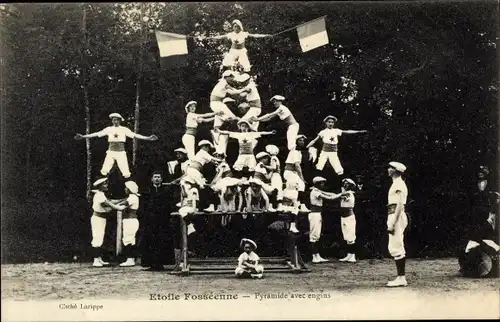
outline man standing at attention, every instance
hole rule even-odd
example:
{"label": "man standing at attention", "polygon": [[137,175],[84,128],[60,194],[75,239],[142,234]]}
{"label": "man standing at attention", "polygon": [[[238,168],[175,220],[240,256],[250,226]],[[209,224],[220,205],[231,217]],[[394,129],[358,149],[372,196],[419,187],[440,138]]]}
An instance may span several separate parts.
{"label": "man standing at attention", "polygon": [[405,276],[405,262],[404,233],[408,224],[408,220],[405,211],[405,205],[407,201],[408,193],[407,187],[401,176],[406,169],[406,166],[398,162],[389,162],[388,174],[392,179],[393,181],[388,193],[388,209],[387,228],[389,235],[388,249],[391,256],[394,258],[397,270],[397,278],[386,283],[388,287],[392,287],[407,286],[407,282]]}
{"label": "man standing at attention", "polygon": [[115,163],[116,162],[124,178],[129,178],[131,174],[129,168],[125,146],[126,138],[137,139],[149,141],[155,141],[159,138],[154,134],[150,136],[144,136],[133,132],[128,128],[120,125],[124,119],[119,113],[113,113],[108,116],[112,121],[112,125],[98,132],[84,135],[80,134],[76,134],[75,138],[76,140],[107,136],[108,138],[109,146],[101,171],[102,176],[107,176]]}

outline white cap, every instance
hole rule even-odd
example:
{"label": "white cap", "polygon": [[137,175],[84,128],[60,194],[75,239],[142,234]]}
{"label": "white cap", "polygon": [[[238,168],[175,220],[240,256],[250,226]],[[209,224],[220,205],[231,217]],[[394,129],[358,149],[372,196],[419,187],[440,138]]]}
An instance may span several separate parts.
{"label": "white cap", "polygon": [[97,180],[93,183],[94,188],[95,187],[101,186],[100,185],[108,180],[108,178],[102,178]]}
{"label": "white cap", "polygon": [[233,19],[232,25],[237,24],[240,28],[242,32],[243,30],[243,26],[240,20],[236,19],[234,21]]}
{"label": "white cap", "polygon": [[395,169],[400,172],[404,172],[406,170],[406,166],[403,164],[399,162],[393,162],[395,161],[389,163],[389,165]]}
{"label": "white cap", "polygon": [[253,246],[254,250],[257,249],[257,245],[256,244],[253,240],[245,238],[243,238],[240,243],[240,247],[244,245],[245,243],[249,243]]}
{"label": "white cap", "polygon": [[189,106],[194,104],[195,105],[198,103],[195,101],[189,101],[185,106],[185,111],[188,112],[188,110]]}
{"label": "white cap", "polygon": [[319,182],[324,182],[328,181],[324,178],[319,176],[317,176],[313,178],[313,184],[315,184]]}
{"label": "white cap", "polygon": [[227,70],[223,72],[222,76],[223,78],[225,77],[234,76],[234,72],[230,70]]}
{"label": "white cap", "polygon": [[270,100],[271,102],[275,100],[280,101],[284,101],[285,99],[285,97],[280,95],[277,95],[273,96]]}
{"label": "white cap", "polygon": [[342,184],[348,183],[352,185],[356,185],[354,181],[352,179],[348,178],[344,178],[342,181]]}
{"label": "white cap", "polygon": [[138,195],[138,191],[139,189],[137,184],[133,181],[126,181],[125,183],[125,187],[133,194],[134,194]]}
{"label": "white cap", "polygon": [[275,155],[279,154],[279,148],[275,145],[267,145],[265,149],[266,149],[267,152],[271,155]]}
{"label": "white cap", "polygon": [[335,122],[337,121],[337,118],[335,116],[329,115],[322,121],[325,122],[326,122],[331,119]]}
{"label": "white cap", "polygon": [[214,147],[212,143],[210,141],[206,140],[203,140],[198,143],[198,147],[200,147],[204,145],[208,145],[213,148]]}
{"label": "white cap", "polygon": [[266,152],[260,152],[256,155],[256,159],[258,160],[265,157],[269,157],[269,154]]}
{"label": "white cap", "polygon": [[181,152],[179,153],[187,154],[187,150],[183,148],[177,148],[179,149],[175,149],[174,152]]}
{"label": "white cap", "polygon": [[235,102],[235,100],[230,97],[225,97],[227,98],[224,98],[222,102],[225,103],[231,102]]}
{"label": "white cap", "polygon": [[123,122],[124,120],[124,118],[118,113],[111,113],[109,116],[110,119],[114,118],[118,118],[122,120]]}
{"label": "white cap", "polygon": [[250,79],[250,75],[248,73],[244,73],[242,74],[238,76],[237,76],[235,80],[238,82],[242,83],[248,81]]}
{"label": "white cap", "polygon": [[301,134],[296,137],[296,141],[300,139],[306,139],[307,137],[305,135]]}
{"label": "white cap", "polygon": [[242,120],[238,121],[238,125],[245,123],[246,124],[250,127],[250,123],[249,121],[245,119],[240,119]]}

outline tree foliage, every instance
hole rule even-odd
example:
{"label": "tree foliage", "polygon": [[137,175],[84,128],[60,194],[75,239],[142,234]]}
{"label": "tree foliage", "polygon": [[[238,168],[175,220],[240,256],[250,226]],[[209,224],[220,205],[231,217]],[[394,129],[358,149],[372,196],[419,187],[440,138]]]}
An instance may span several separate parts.
{"label": "tree foliage", "polygon": [[[138,62],[142,47],[142,65],[140,134],[158,134],[160,140],[154,143],[139,143],[137,173],[141,184],[146,183],[150,169],[163,165],[181,143],[184,119],[183,104],[192,99],[200,101],[203,112],[208,112],[209,94],[218,77],[218,68],[228,44],[219,40],[189,41],[188,67],[168,70],[160,68],[158,51],[154,36],[154,29],[196,36],[205,36],[225,33],[233,19],[240,19],[248,31],[258,33],[275,33],[327,14],[327,26],[330,44],[306,53],[301,52],[296,33],[291,31],[270,39],[250,39],[248,46],[250,60],[266,109],[268,98],[278,93],[288,98],[287,102],[301,124],[301,132],[312,138],[319,131],[323,117],[331,113],[339,118],[341,129],[370,129],[370,135],[342,138],[340,153],[348,175],[362,174],[377,188],[385,183],[385,163],[396,158],[408,165],[411,195],[419,203],[435,207],[446,199],[449,207],[465,189],[478,164],[487,162],[495,170],[498,163],[498,33],[498,3],[491,1],[473,2],[417,3],[275,2],[204,3],[32,4],[5,4],[0,8],[2,51],[2,83],[4,190],[11,200],[48,200],[71,203],[81,201],[85,194],[85,145],[73,140],[74,133],[85,131],[82,84],[82,40],[80,30],[82,6],[87,8],[88,64],[88,81],[92,131],[97,131],[108,124],[107,114],[118,111],[126,118],[126,125],[133,128]],[[93,140],[93,174],[97,177],[106,149],[106,141]],[[283,146],[286,137],[280,135],[270,140]],[[209,137],[206,126],[200,136]],[[87,216],[83,211],[74,216]]]}

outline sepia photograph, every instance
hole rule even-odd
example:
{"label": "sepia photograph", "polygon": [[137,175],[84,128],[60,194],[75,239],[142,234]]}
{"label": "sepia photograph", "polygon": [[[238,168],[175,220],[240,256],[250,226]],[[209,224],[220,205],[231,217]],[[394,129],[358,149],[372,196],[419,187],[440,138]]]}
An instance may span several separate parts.
{"label": "sepia photograph", "polygon": [[443,1],[326,1],[8,3],[0,4],[1,206],[1,313],[3,321],[160,321],[500,319],[499,48],[499,2],[494,0]]}

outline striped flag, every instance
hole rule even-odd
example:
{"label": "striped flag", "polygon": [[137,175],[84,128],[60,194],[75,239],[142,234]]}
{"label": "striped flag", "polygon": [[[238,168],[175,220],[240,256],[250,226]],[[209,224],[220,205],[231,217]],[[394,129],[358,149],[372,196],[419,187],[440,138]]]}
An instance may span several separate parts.
{"label": "striped flag", "polygon": [[310,21],[302,25],[297,27],[297,31],[301,48],[303,52],[306,52],[316,48],[320,47],[329,43],[328,35],[326,29],[325,16],[317,19]]}
{"label": "striped flag", "polygon": [[188,53],[187,44],[187,40],[185,35],[165,32],[157,31],[155,32],[159,50],[160,54],[160,57],[165,57],[181,55],[185,55]]}

